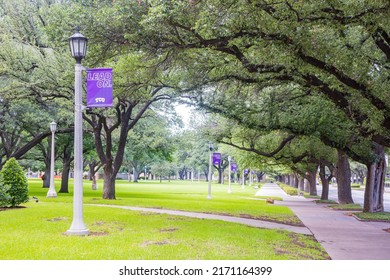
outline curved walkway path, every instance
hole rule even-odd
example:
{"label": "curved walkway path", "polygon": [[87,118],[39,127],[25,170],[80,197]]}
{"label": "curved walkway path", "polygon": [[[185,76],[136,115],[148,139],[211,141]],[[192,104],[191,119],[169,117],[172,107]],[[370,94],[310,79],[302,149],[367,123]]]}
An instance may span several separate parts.
{"label": "curved walkway path", "polygon": [[93,204],[86,204],[92,206],[106,207],[119,208],[129,210],[147,212],[180,216],[184,216],[194,218],[204,219],[219,220],[243,224],[254,227],[262,228],[279,229],[291,231],[297,233],[311,235],[312,233],[305,227],[295,226],[278,223],[276,223],[259,220],[229,216],[192,212],[173,210],[160,209],[150,208],[146,208],[126,206],[113,205]]}
{"label": "curved walkway path", "polygon": [[349,215],[344,211],[337,211],[326,207],[326,205],[317,204],[311,199],[307,199],[302,197],[288,196],[277,184],[269,183],[263,185],[261,189],[255,194],[258,196],[273,196],[283,198],[283,201],[275,201],[275,204],[284,205],[290,208],[303,223],[307,227],[300,227],[251,219],[228,216],[172,210],[112,205],[87,204],[93,206],[118,208],[136,211],[153,212],[153,213],[184,216],[203,219],[223,220],[223,221],[239,223],[254,227],[286,230],[302,234],[313,235],[328,253],[332,260],[390,260],[390,233],[384,230],[390,229],[390,223],[378,222],[362,222]]}
{"label": "curved walkway path", "polygon": [[345,211],[332,210],[324,205],[317,204],[311,199],[306,199],[302,197],[294,197],[287,195],[281,190],[277,184],[264,184],[256,195],[275,196],[283,197],[283,201],[275,201],[275,204],[288,206],[314,235],[328,253],[332,259],[347,260],[373,260],[377,259],[386,260],[390,260],[390,233],[385,230],[390,228],[390,223],[380,222],[362,222],[351,216]]}

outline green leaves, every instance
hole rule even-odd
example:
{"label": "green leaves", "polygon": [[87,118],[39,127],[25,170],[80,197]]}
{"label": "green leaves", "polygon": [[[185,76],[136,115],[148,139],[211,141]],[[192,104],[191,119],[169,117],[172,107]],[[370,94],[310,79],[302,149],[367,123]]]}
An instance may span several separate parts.
{"label": "green leaves", "polygon": [[29,200],[28,191],[28,187],[27,180],[21,167],[17,161],[13,158],[10,158],[3,167],[0,172],[0,203],[9,206],[14,207]]}

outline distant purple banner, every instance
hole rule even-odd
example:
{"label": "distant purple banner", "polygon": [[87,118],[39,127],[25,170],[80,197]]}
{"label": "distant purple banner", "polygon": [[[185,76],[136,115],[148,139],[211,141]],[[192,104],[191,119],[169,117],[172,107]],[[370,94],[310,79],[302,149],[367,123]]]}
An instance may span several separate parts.
{"label": "distant purple banner", "polygon": [[248,174],[249,173],[249,169],[244,169],[244,174]]}
{"label": "distant purple banner", "polygon": [[237,171],[237,167],[236,163],[231,163],[231,172],[236,172]]}
{"label": "distant purple banner", "polygon": [[213,153],[213,164],[219,166],[221,162],[221,153]]}
{"label": "distant purple banner", "polygon": [[113,91],[112,72],[112,68],[98,68],[94,69],[87,69],[87,107],[91,108],[92,107],[112,107],[113,103]]}

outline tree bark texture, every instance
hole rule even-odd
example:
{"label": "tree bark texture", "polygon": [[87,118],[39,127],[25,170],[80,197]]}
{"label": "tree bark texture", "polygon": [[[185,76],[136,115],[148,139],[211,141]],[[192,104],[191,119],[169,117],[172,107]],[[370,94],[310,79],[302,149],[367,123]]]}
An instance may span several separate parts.
{"label": "tree bark texture", "polygon": [[366,165],[368,170],[365,191],[363,212],[369,212],[371,213],[376,212],[380,212],[384,211],[383,202],[384,186],[386,171],[386,163],[385,158],[384,147],[376,144],[375,151],[377,156],[376,161]]}
{"label": "tree bark texture", "polygon": [[69,180],[70,166],[73,159],[72,158],[72,152],[71,145],[68,145],[64,147],[64,148],[62,160],[63,162],[63,166],[61,180],[61,187],[59,191],[59,193],[69,193],[69,187],[68,189],[69,184]]}
{"label": "tree bark texture", "polygon": [[319,175],[321,180],[322,186],[321,200],[328,200],[329,190],[329,181],[327,177],[326,176],[325,169],[325,165],[321,163],[320,166],[320,170]]}
{"label": "tree bark texture", "polygon": [[69,184],[69,180],[70,166],[70,162],[64,162],[63,167],[61,179],[61,187],[59,191],[59,193],[69,193],[69,187],[68,189]]}
{"label": "tree bark texture", "polygon": [[103,198],[106,199],[116,199],[115,192],[115,182],[116,174],[118,174],[114,172],[112,161],[107,161],[105,165],[104,167],[103,165],[103,178],[104,182],[103,193]]}
{"label": "tree bark texture", "polygon": [[316,177],[316,170],[314,171],[310,171],[306,172],[306,177],[308,181],[309,185],[309,191],[310,195],[315,196],[317,195]]}
{"label": "tree bark texture", "polygon": [[352,198],[351,183],[351,172],[347,154],[344,152],[340,150],[338,150],[337,171],[336,177],[338,188],[338,199],[340,204],[350,204],[354,203]]}
{"label": "tree bark texture", "polygon": [[305,179],[300,177],[299,180],[298,188],[299,192],[303,192],[304,191],[304,187]]}

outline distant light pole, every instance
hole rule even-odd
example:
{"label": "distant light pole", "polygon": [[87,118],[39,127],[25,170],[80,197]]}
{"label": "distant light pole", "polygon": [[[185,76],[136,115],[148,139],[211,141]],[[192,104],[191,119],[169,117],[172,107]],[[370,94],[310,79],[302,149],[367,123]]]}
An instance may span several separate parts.
{"label": "distant light pole", "polygon": [[53,198],[57,197],[57,194],[55,189],[54,182],[55,154],[55,142],[54,144],[55,138],[55,133],[57,124],[54,121],[50,123],[50,129],[52,133],[51,146],[51,158],[50,177],[50,186],[47,195],[48,199],[49,197]]}
{"label": "distant light pole", "polygon": [[144,171],[144,179],[146,182],[146,178],[147,174],[146,176],[147,169],[147,166],[145,166]]}
{"label": "distant light pole", "polygon": [[83,219],[83,151],[82,110],[83,109],[82,102],[82,72],[84,68],[81,64],[82,59],[86,56],[87,42],[87,38],[82,35],[77,28],[75,35],[74,33],[70,38],[69,36],[69,45],[72,57],[76,59],[75,72],[75,96],[74,100],[75,104],[74,140],[74,181],[73,212],[73,220],[71,228],[65,233],[69,235],[89,235],[89,230],[85,227]]}
{"label": "distant light pole", "polygon": [[207,199],[211,199],[211,183],[212,177],[211,173],[212,167],[212,157],[213,143],[210,142],[209,145],[209,164],[208,181],[208,194]]}

